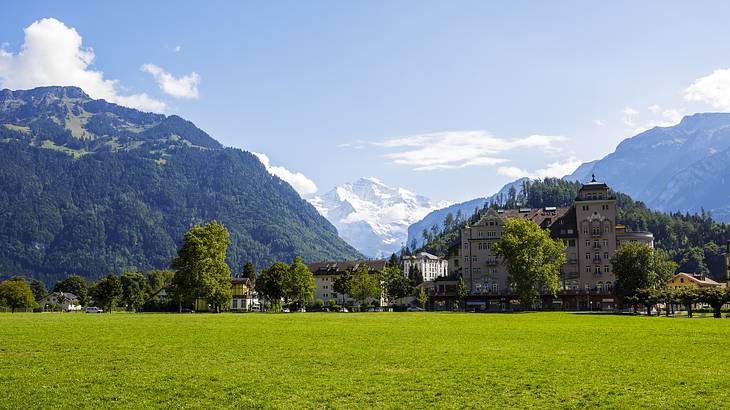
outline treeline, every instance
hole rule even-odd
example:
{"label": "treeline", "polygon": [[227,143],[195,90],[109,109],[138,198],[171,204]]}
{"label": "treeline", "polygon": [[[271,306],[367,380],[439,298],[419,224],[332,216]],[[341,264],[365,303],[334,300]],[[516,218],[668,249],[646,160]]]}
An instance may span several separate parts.
{"label": "treeline", "polygon": [[[656,247],[666,252],[672,260],[676,262],[678,271],[706,274],[716,278],[722,278],[724,274],[724,260],[722,255],[724,246],[730,238],[730,225],[714,221],[710,213],[702,211],[696,214],[682,213],[666,213],[650,210],[643,202],[634,200],[626,194],[615,192],[617,203],[617,222],[626,226],[628,230],[635,231],[647,230],[653,233]],[[563,207],[572,206],[582,184],[574,181],[568,181],[557,178],[546,178],[542,180],[524,181],[520,190],[511,188],[506,195],[499,196],[467,217],[448,214],[441,226],[435,225],[429,230],[423,232],[424,245],[418,249],[413,242],[403,250],[406,254],[423,251],[444,256],[449,246],[459,239],[459,229],[468,224],[476,223],[483,211],[489,208],[501,209],[538,208],[550,206]]]}

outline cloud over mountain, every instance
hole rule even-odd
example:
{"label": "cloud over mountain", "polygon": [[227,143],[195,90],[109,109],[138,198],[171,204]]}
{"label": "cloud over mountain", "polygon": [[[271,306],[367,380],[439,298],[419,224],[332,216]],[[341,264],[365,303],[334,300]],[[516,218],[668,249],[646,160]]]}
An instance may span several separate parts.
{"label": "cloud over mountain", "polygon": [[29,89],[34,87],[55,85],[80,87],[93,98],[101,99],[146,111],[161,112],[166,111],[166,104],[143,93],[123,95],[119,93],[118,80],[105,79],[102,72],[90,69],[95,57],[93,49],[83,46],[83,39],[76,30],[53,18],[46,18],[35,22],[24,29],[24,41],[18,53],[13,53],[4,48],[0,49],[0,86],[4,88],[19,89]]}

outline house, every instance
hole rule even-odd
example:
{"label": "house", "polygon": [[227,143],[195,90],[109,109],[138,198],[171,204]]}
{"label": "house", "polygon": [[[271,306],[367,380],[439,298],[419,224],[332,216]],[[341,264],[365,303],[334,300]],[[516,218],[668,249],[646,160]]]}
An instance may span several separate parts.
{"label": "house", "polygon": [[712,287],[720,287],[723,285],[702,274],[678,273],[668,282],[668,287],[673,288],[691,288],[696,289]]}
{"label": "house", "polygon": [[[350,295],[337,293],[334,288],[335,280],[345,273],[353,273],[362,267],[367,266],[369,274],[383,274],[387,265],[387,260],[353,260],[351,261],[326,261],[313,263],[308,265],[308,269],[312,272],[315,282],[315,291],[314,300],[322,300],[326,304],[333,299],[336,303],[348,306],[353,306],[359,304]],[[385,298],[381,296],[380,300],[368,300],[365,304],[369,304],[374,301],[381,306],[387,305]]]}
{"label": "house", "polygon": [[231,281],[232,297],[231,304],[229,308],[233,311],[248,311],[255,307],[258,307],[259,303],[252,286],[250,279],[246,278],[232,277]]}
{"label": "house", "polygon": [[494,244],[500,240],[504,223],[509,219],[527,219],[548,230],[553,238],[561,239],[565,243],[566,263],[560,268],[559,293],[557,298],[543,291],[542,300],[543,307],[559,304],[561,308],[586,310],[598,308],[611,309],[617,302],[611,292],[615,278],[610,261],[619,246],[628,242],[641,242],[653,248],[653,235],[649,232],[633,232],[616,223],[616,197],[605,183],[596,181],[594,176],[592,181],[581,186],[573,206],[565,208],[554,207],[511,209],[487,209],[476,223],[461,229],[460,241],[461,275],[464,279],[471,296],[467,303],[480,306],[504,305],[517,297],[509,287],[506,262],[494,252]]}
{"label": "house", "polygon": [[420,252],[415,255],[403,257],[403,274],[411,278],[417,270],[422,275],[423,281],[432,281],[439,277],[444,277],[448,276],[448,270],[449,264],[447,260],[436,256],[426,252]]}
{"label": "house", "polygon": [[59,309],[66,311],[80,311],[82,307],[77,296],[71,293],[65,292],[52,292],[38,302],[38,304],[46,310]]}

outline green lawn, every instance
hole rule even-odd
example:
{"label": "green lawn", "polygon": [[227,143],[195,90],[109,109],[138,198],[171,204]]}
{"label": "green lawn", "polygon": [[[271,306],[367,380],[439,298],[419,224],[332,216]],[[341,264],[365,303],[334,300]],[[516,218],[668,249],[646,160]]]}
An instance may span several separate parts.
{"label": "green lawn", "polygon": [[16,409],[25,408],[187,407],[286,408],[376,408],[595,407],[728,408],[730,404],[730,319],[681,319],[559,313],[492,314],[382,313],[344,314],[182,314],[45,314],[0,314],[0,408]]}

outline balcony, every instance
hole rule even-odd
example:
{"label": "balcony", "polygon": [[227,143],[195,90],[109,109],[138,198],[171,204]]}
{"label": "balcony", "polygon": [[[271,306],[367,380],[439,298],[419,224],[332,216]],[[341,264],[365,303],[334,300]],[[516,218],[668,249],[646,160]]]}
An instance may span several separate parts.
{"label": "balcony", "polygon": [[487,266],[494,266],[498,265],[498,260],[496,259],[486,259],[485,263],[486,263]]}

